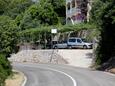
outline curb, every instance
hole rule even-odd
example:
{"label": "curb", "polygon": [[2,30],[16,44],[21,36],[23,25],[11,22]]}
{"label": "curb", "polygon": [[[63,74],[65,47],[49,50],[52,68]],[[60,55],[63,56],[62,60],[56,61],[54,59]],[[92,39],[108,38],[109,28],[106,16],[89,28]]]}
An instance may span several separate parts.
{"label": "curb", "polygon": [[13,69],[12,71],[20,73],[22,75],[23,79],[20,85],[18,86],[25,86],[26,82],[27,82],[27,78],[24,73],[18,70]]}
{"label": "curb", "polygon": [[20,72],[22,73],[24,77],[24,79],[21,85],[21,86],[25,86],[26,82],[27,82],[27,78],[24,74],[25,73]]}
{"label": "curb", "polygon": [[27,82],[27,78],[24,73],[18,70],[14,70],[12,71],[17,71],[18,72],[24,77],[23,81],[22,81],[20,86],[25,86],[26,82]]}
{"label": "curb", "polygon": [[103,72],[105,73],[112,76],[115,76],[115,74],[108,72]]}

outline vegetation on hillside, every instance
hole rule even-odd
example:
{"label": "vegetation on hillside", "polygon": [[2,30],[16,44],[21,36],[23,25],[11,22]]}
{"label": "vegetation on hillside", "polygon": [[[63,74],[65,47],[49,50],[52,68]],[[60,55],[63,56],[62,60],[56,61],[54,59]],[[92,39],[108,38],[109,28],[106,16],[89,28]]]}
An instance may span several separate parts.
{"label": "vegetation on hillside", "polygon": [[[64,25],[65,23],[65,17],[66,13],[65,4],[65,0],[39,0],[38,2],[34,2],[31,0],[0,0],[0,86],[3,86],[4,81],[11,72],[11,66],[8,60],[7,61],[7,57],[9,57],[11,53],[15,53],[17,50],[16,45],[21,42],[25,41],[29,42],[33,41],[35,42],[39,40],[40,37],[43,41],[43,37],[46,36],[47,39],[51,38],[51,29],[57,28],[58,30],[58,32],[62,33],[70,31],[75,31],[86,30],[95,29],[100,31],[101,33],[101,37],[99,45],[97,50],[97,54],[96,63],[98,64],[102,64],[110,59],[115,57],[115,40],[114,42],[115,34],[114,36],[115,31],[114,26],[115,28],[115,8],[114,3],[115,5],[115,0],[95,0],[95,3],[93,3],[93,7],[91,13],[92,13],[91,18],[89,23],[82,23],[74,25]],[[96,33],[92,35],[96,35],[98,33]]]}
{"label": "vegetation on hillside", "polygon": [[[96,64],[102,65],[104,63],[114,59],[115,57],[115,27],[114,29],[115,25],[115,7],[114,3],[115,5],[115,0],[97,0],[96,4],[95,2],[94,4],[93,11],[92,9],[93,16],[92,16],[94,20],[94,21],[97,25],[101,27],[100,32],[101,30],[100,41],[99,45],[97,49],[97,53]],[[112,64],[110,65],[108,66],[112,66],[112,65]],[[115,64],[114,66],[112,67],[115,67]]]}
{"label": "vegetation on hillside", "polygon": [[[4,86],[4,81],[7,77],[7,76],[11,74],[12,67],[11,67],[10,63],[7,59],[7,57],[9,57],[11,53],[15,53],[17,50],[17,45],[20,41],[21,39],[25,40],[21,37],[19,36],[21,35],[20,33],[26,30],[28,30],[32,28],[36,29],[37,27],[39,30],[42,29],[38,27],[40,27],[53,25],[64,24],[65,14],[65,1],[63,0],[52,1],[50,0],[41,0],[37,2],[33,2],[32,0],[0,0],[0,86]],[[36,34],[33,34],[32,37],[36,35],[37,36]],[[60,10],[58,9],[63,9],[63,12],[62,10],[58,11]]]}
{"label": "vegetation on hillside", "polygon": [[0,16],[0,86],[4,86],[1,84],[4,84],[4,80],[8,77],[7,76],[11,74],[11,69],[12,69],[10,64],[8,60],[7,61],[7,57],[9,57],[11,53],[15,51],[16,47],[15,49],[17,42],[17,37],[18,39],[17,34],[17,30],[18,32],[17,27],[17,26],[14,20],[13,21],[10,17],[6,16]]}
{"label": "vegetation on hillside", "polygon": [[4,86],[6,84],[4,83],[5,79],[13,72],[11,70],[12,68],[9,61],[8,61],[4,55],[0,54],[0,86]]}
{"label": "vegetation on hillside", "polygon": [[[84,30],[90,30],[95,29],[95,31],[98,27],[94,24],[86,23],[80,23],[82,24],[70,25],[64,25],[50,26],[43,26],[35,28],[33,28],[21,31],[19,34],[22,41],[25,40],[27,43],[27,41],[32,42],[30,41],[37,42],[35,41],[39,40],[39,36],[42,37],[44,37],[44,34],[48,35],[45,37],[51,38],[51,29],[52,29],[56,28],[59,34],[60,33],[71,32],[71,31],[75,32],[74,31],[78,32]],[[98,35],[98,31],[97,31],[91,36],[95,36]],[[40,39],[42,39],[41,37]]]}

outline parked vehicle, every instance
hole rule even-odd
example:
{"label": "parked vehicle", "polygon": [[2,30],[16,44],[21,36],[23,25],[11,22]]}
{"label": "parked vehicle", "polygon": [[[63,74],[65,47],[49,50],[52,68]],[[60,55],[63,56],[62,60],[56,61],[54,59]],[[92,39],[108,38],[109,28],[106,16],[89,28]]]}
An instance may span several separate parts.
{"label": "parked vehicle", "polygon": [[85,40],[85,39],[74,37],[69,38],[67,41],[60,41],[62,42],[57,41],[54,45],[53,43],[53,48],[55,49],[59,48],[60,49],[65,49],[63,48],[67,49],[66,48],[72,49],[70,48],[79,48],[88,49],[92,49],[93,47],[93,43],[90,43]]}
{"label": "parked vehicle", "polygon": [[87,43],[89,42],[83,41],[85,40],[81,38],[71,37],[70,39],[69,37],[67,44],[69,49],[70,48],[79,48],[90,49],[94,46],[93,45],[92,43]]}
{"label": "parked vehicle", "polygon": [[68,48],[67,41],[61,41],[63,42],[58,42],[58,43],[53,45],[53,48],[57,49],[56,48],[62,49],[67,48]]}

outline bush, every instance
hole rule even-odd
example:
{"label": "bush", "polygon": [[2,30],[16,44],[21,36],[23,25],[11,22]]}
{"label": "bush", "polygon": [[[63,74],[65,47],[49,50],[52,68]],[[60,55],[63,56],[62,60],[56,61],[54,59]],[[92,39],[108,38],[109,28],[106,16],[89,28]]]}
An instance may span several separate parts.
{"label": "bush", "polygon": [[99,8],[100,9],[102,10],[100,11],[99,12],[100,16],[101,14],[100,20],[101,18],[100,22],[101,20],[101,25],[100,25],[102,29],[101,28],[101,33],[100,37],[101,37],[97,52],[96,64],[102,65],[107,62],[111,59],[115,57],[115,27],[114,29],[115,25],[115,19],[114,14],[115,16],[115,12],[114,8],[115,10],[115,6],[114,3],[115,5],[115,0],[110,0],[112,1],[106,0],[101,2],[105,4],[103,5],[105,5],[103,9]]}
{"label": "bush", "polygon": [[0,54],[0,86],[4,86],[4,83],[5,79],[12,73],[11,69],[12,71],[12,68],[9,61],[6,59],[4,55]]}
{"label": "bush", "polygon": [[64,25],[50,26],[43,26],[36,28],[32,28],[25,30],[19,32],[18,34],[20,38],[20,41],[24,41],[24,39],[27,43],[28,42],[34,41],[35,42],[39,40],[39,39],[43,39],[45,34],[46,34],[46,39],[50,39],[51,37],[51,29],[57,28],[58,32],[59,33],[63,33],[73,31],[74,32],[78,32],[84,30],[94,31],[94,33],[90,35],[89,39],[90,38],[94,36],[94,35],[98,35],[97,32],[98,34],[98,30],[95,29],[99,28],[94,24],[86,23],[79,23],[81,24],[71,25]]}

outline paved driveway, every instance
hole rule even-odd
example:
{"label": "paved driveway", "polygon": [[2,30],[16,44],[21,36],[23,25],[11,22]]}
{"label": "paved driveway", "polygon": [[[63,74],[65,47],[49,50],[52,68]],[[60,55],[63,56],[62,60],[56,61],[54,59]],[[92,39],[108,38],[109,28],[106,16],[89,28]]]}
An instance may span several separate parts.
{"label": "paved driveway", "polygon": [[91,49],[59,49],[57,53],[63,57],[64,59],[68,61],[69,65],[80,67],[82,67],[89,68],[87,67],[91,66],[93,58],[92,57],[93,50]]}

